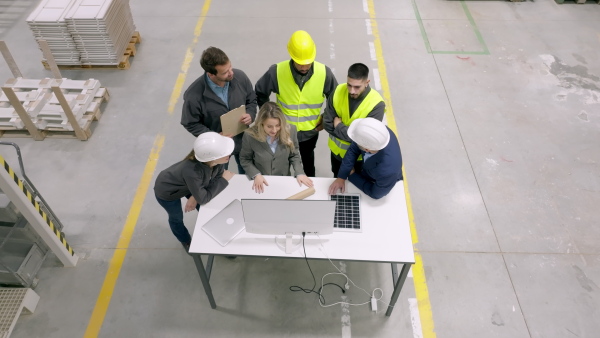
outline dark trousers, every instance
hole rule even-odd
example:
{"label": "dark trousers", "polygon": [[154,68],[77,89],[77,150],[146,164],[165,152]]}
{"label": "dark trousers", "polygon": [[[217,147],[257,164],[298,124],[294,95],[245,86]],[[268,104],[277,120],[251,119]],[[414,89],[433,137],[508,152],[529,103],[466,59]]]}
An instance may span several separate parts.
{"label": "dark trousers", "polygon": [[318,134],[312,138],[301,142],[299,142],[299,150],[301,158],[303,165],[303,169],[305,173],[308,177],[315,177],[315,161],[314,150],[316,146],[318,139]]}
{"label": "dark trousers", "polygon": [[[331,154],[331,169],[335,178],[339,177],[338,176],[338,173],[342,163],[342,160],[338,159],[333,153],[329,153]],[[363,163],[363,161],[356,161],[354,165],[354,169],[356,173],[360,173],[362,169]]]}
{"label": "dark trousers", "polygon": [[[235,154],[233,155],[235,159],[235,160],[237,163],[238,170],[238,174],[244,175],[246,173],[241,165],[239,154]],[[227,170],[228,170],[229,162],[225,164],[224,165],[224,169]]]}
{"label": "dark trousers", "polygon": [[[189,245],[191,242],[191,237],[189,232],[185,226],[183,222],[183,211],[180,198],[176,200],[170,201],[164,200],[155,195],[158,202],[168,213],[168,221],[172,232],[179,241]],[[199,211],[200,206],[198,203],[195,208]]]}

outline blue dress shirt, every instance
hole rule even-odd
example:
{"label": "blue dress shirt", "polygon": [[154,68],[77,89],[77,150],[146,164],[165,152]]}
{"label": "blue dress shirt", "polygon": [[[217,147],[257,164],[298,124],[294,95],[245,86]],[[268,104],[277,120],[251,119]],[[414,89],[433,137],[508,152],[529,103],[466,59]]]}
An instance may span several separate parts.
{"label": "blue dress shirt", "polygon": [[229,110],[228,97],[229,82],[226,82],[224,86],[222,87],[219,86],[212,81],[208,75],[206,75],[207,81],[207,83],[210,89],[223,101]]}

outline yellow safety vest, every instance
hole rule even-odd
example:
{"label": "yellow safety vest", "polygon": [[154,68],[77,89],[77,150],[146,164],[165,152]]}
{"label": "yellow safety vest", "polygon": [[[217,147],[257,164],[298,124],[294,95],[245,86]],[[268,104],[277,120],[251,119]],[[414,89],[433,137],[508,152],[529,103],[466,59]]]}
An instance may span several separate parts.
{"label": "yellow safety vest", "polygon": [[[336,88],[333,98],[333,104],[334,108],[344,124],[348,127],[355,119],[362,118],[366,118],[376,105],[383,101],[383,99],[379,93],[372,88],[360,104],[356,109],[352,116],[350,117],[348,91],[347,84],[343,83]],[[344,140],[338,138],[330,134],[329,136],[328,145],[332,153],[343,158],[348,150],[350,143]]]}
{"label": "yellow safety vest", "polygon": [[277,77],[279,92],[277,95],[277,103],[281,108],[288,122],[296,126],[298,131],[304,131],[313,130],[317,125],[322,105],[325,99],[323,92],[326,76],[326,70],[325,65],[315,61],[313,66],[314,72],[310,79],[304,85],[301,92],[293,77],[289,62],[291,61],[284,61],[277,64]]}

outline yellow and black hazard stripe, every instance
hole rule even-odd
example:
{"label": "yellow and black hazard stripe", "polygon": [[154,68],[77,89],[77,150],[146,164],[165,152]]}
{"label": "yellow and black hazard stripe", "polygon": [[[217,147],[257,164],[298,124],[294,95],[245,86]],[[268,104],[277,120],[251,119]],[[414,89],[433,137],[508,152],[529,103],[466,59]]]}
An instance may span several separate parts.
{"label": "yellow and black hazard stripe", "polygon": [[26,186],[23,182],[16,174],[4,159],[1,155],[0,157],[0,163],[12,178],[31,203],[36,209],[47,224],[51,230],[57,237],[71,255],[74,255],[74,252],[71,246],[68,244],[64,235],[54,224],[48,216],[42,209],[39,203],[35,199],[32,193],[28,190]]}

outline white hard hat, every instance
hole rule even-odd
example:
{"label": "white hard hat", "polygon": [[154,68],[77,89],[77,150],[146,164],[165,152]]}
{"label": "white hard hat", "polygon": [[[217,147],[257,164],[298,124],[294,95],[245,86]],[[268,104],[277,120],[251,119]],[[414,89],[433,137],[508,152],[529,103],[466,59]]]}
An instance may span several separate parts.
{"label": "white hard hat", "polygon": [[389,142],[390,136],[386,126],[379,120],[372,118],[361,118],[353,121],[348,129],[348,136],[360,146],[369,150],[377,151],[383,149]]}
{"label": "white hard hat", "polygon": [[231,138],[223,136],[215,132],[207,132],[198,136],[194,143],[194,147],[193,147],[196,159],[201,162],[207,162],[230,155],[233,151],[235,146],[234,142]]}

